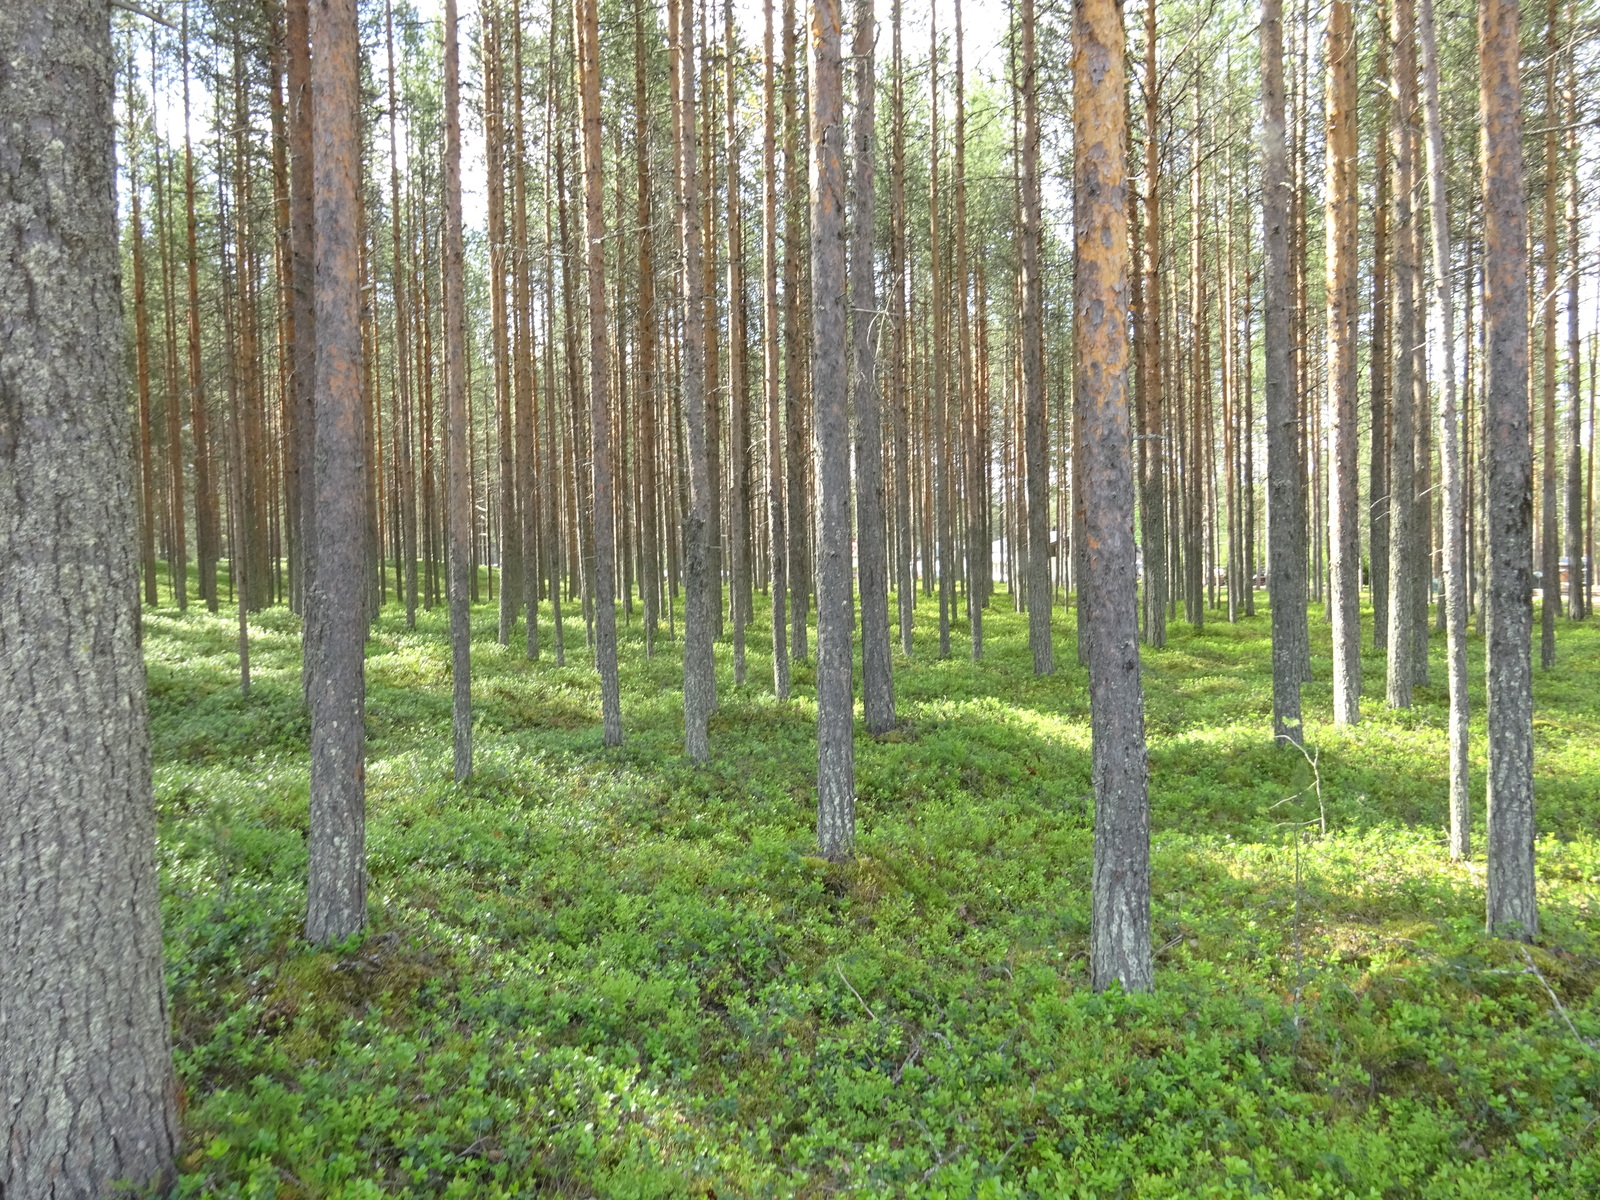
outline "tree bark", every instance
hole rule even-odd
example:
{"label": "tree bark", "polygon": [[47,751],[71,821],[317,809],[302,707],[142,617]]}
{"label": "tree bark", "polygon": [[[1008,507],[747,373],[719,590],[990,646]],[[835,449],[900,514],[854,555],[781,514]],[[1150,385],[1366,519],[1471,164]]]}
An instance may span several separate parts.
{"label": "tree bark", "polygon": [[1334,0],[1329,11],[1326,48],[1327,70],[1327,319],[1329,404],[1333,458],[1328,499],[1331,587],[1330,608],[1333,648],[1333,703],[1335,724],[1359,723],[1361,686],[1360,566],[1356,392],[1355,314],[1358,224],[1356,55],[1352,13],[1348,0]]}
{"label": "tree bark", "polygon": [[709,538],[711,523],[711,487],[707,434],[705,382],[705,337],[697,129],[694,0],[677,0],[679,62],[677,99],[680,129],[678,150],[680,252],[682,256],[682,389],[687,439],[688,509],[683,531],[685,599],[684,684],[686,751],[693,762],[704,763],[709,759],[708,722],[716,702],[713,648],[714,609]]}
{"label": "tree bark", "polygon": [[850,291],[853,327],[856,487],[862,635],[863,707],[867,731],[878,736],[895,726],[888,610],[888,570],[884,494],[883,445],[877,349],[880,324],[874,269],[876,133],[874,51],[876,32],[872,0],[856,0],[852,49],[855,64],[854,161],[851,176],[851,220]]}
{"label": "tree bark", "polygon": [[1391,38],[1394,51],[1394,106],[1390,117],[1393,160],[1395,323],[1393,385],[1389,445],[1389,576],[1386,698],[1390,708],[1410,708],[1416,670],[1415,599],[1425,565],[1416,562],[1416,358],[1412,344],[1415,330],[1416,246],[1413,205],[1414,177],[1413,129],[1416,103],[1414,0],[1393,0]]}
{"label": "tree bark", "polygon": [[1488,768],[1486,926],[1491,933],[1528,940],[1538,933],[1534,847],[1531,633],[1532,461],[1528,424],[1528,272],[1520,84],[1519,10],[1516,0],[1480,0],[1479,29],[1485,276],[1487,507],[1488,530],[1486,675]]}
{"label": "tree bark", "polygon": [[113,93],[116,66],[107,7],[89,0],[25,0],[0,7],[0,209],[0,392],[0,687],[0,717],[8,734],[0,745],[0,828],[0,1096],[5,1097],[7,1135],[0,1147],[0,1195],[95,1200],[121,1182],[163,1189],[171,1184],[179,1136],[162,957],[144,668],[139,643],[139,559],[114,188]]}
{"label": "tree bark", "polygon": [[784,487],[781,403],[782,389],[779,359],[778,267],[777,252],[776,102],[772,0],[764,0],[765,23],[763,69],[763,383],[766,419],[766,459],[769,538],[769,585],[773,649],[774,694],[784,700],[790,693],[787,616],[788,556]]}
{"label": "tree bark", "polygon": [[1141,334],[1143,357],[1140,368],[1142,407],[1139,417],[1140,522],[1145,583],[1144,636],[1148,644],[1158,648],[1166,646],[1167,576],[1166,572],[1165,475],[1166,447],[1163,423],[1162,250],[1159,184],[1161,177],[1160,105],[1161,83],[1158,60],[1157,0],[1145,0],[1143,94],[1145,118],[1143,225],[1144,250],[1142,292],[1144,327]]}
{"label": "tree bark", "polygon": [[315,169],[316,438],[314,460],[317,522],[310,608],[321,614],[307,678],[311,712],[311,772],[307,939],[317,943],[336,942],[357,933],[366,923],[366,884],[364,799],[365,495],[365,419],[361,385],[362,355],[358,275],[359,251],[356,204],[359,48],[355,0],[313,0],[310,35],[317,49],[309,71],[316,113],[312,152]]}
{"label": "tree bark", "polygon": [[1419,0],[1419,33],[1423,62],[1424,100],[1434,294],[1432,340],[1444,379],[1438,420],[1443,491],[1442,531],[1447,643],[1447,676],[1450,701],[1449,758],[1450,844],[1452,858],[1465,859],[1470,854],[1470,803],[1468,761],[1469,711],[1466,640],[1467,580],[1463,487],[1455,367],[1455,326],[1450,274],[1451,246],[1447,213],[1447,187],[1438,57],[1432,0]]}
{"label": "tree bark", "polygon": [[600,677],[604,745],[621,746],[623,737],[617,659],[614,542],[609,387],[610,346],[605,285],[605,229],[602,169],[599,30],[596,0],[578,0],[576,17],[582,124],[589,333],[589,372],[593,537],[595,564],[595,658]]}
{"label": "tree bark", "polygon": [[1265,396],[1269,487],[1268,528],[1272,620],[1274,737],[1298,745],[1302,740],[1300,690],[1307,647],[1305,521],[1298,440],[1298,416],[1291,376],[1288,223],[1289,175],[1286,145],[1283,82],[1282,0],[1263,0],[1261,24],[1262,51],[1263,159]]}
{"label": "tree bark", "polygon": [[809,90],[810,112],[812,311],[812,383],[815,467],[818,502],[818,613],[816,678],[818,722],[818,843],[823,856],[836,861],[851,857],[854,844],[854,792],[849,423],[845,371],[846,351],[845,234],[842,141],[844,134],[840,16],[838,0],[813,0],[811,7],[812,71]]}
{"label": "tree bark", "polygon": [[1092,988],[1103,990],[1118,982],[1127,991],[1150,991],[1153,981],[1150,927],[1149,821],[1134,534],[1134,484],[1128,380],[1130,362],[1128,213],[1131,197],[1125,173],[1126,93],[1125,38],[1120,0],[1080,0],[1073,11],[1073,90],[1076,261],[1074,329],[1078,361],[1085,532],[1084,627],[1089,666],[1095,822],[1090,970]]}
{"label": "tree bark", "polygon": [[1021,339],[1024,422],[1024,466],[1027,520],[1026,605],[1029,615],[1029,642],[1036,676],[1054,672],[1051,620],[1052,611],[1048,441],[1044,389],[1042,281],[1040,277],[1041,203],[1039,172],[1039,130],[1035,0],[1021,0],[1022,59],[1021,64],[1023,123],[1021,193]]}

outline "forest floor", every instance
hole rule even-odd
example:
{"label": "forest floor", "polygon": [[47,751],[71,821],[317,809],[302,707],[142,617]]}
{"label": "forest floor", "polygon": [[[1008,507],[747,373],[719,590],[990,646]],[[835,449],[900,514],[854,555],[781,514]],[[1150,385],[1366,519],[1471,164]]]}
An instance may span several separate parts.
{"label": "forest floor", "polygon": [[986,618],[985,661],[973,664],[958,626],[950,661],[937,660],[936,607],[922,601],[914,659],[895,662],[899,731],[857,740],[859,860],[841,868],[814,857],[815,708],[810,666],[797,665],[793,700],[772,699],[765,619],[751,631],[748,684],[735,688],[724,642],[708,768],[683,758],[679,644],[663,639],[646,660],[638,616],[621,631],[624,747],[601,746],[598,689],[578,619],[566,625],[567,666],[533,662],[495,643],[492,605],[474,610],[475,775],[452,783],[445,611],[421,612],[414,632],[390,605],[368,644],[370,933],[335,951],[303,944],[308,720],[300,699],[297,620],[275,609],[253,623],[253,692],[239,698],[233,617],[162,609],[145,613],[168,972],[186,1138],[182,1195],[703,1197],[1568,1197],[1600,1195],[1600,622],[1561,630],[1558,666],[1535,676],[1540,938],[1531,949],[1484,937],[1482,641],[1473,638],[1474,859],[1463,866],[1447,858],[1443,637],[1411,712],[1383,707],[1381,655],[1366,654],[1362,725],[1331,727],[1327,622],[1315,608],[1307,738],[1318,766],[1270,741],[1268,618],[1172,625],[1169,647],[1144,655],[1150,749],[1156,992],[1095,995],[1087,987],[1092,818],[1086,673],[1073,662],[1072,612],[1056,611],[1058,675],[1034,679],[1022,618],[1001,591]]}

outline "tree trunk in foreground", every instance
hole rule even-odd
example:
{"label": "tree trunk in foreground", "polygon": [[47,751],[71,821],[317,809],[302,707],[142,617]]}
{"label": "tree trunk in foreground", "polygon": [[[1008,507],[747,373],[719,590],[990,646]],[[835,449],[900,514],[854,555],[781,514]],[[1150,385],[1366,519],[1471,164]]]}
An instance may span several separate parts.
{"label": "tree trunk in foreground", "polygon": [[1487,804],[1487,930],[1527,941],[1537,934],[1534,841],[1531,635],[1532,509],[1532,461],[1528,424],[1528,274],[1519,61],[1519,12],[1515,0],[1482,0],[1479,11],[1481,155],[1485,261],[1486,419],[1488,542],[1486,597],[1488,624],[1486,659],[1488,773]]}
{"label": "tree trunk in foreground", "polygon": [[818,500],[817,608],[818,838],[821,854],[836,861],[850,857],[854,846],[854,795],[849,426],[845,371],[845,250],[843,162],[843,97],[839,0],[813,0],[811,12],[812,72],[810,85],[812,314],[812,377],[815,469]]}
{"label": "tree trunk in foreground", "polygon": [[356,182],[358,166],[358,38],[355,0],[314,0],[310,30],[317,49],[311,68],[315,121],[312,150],[315,167],[315,318],[317,331],[315,449],[316,537],[312,545],[316,563],[308,573],[319,621],[307,679],[311,713],[311,772],[307,939],[320,943],[342,940],[363,928],[366,918],[364,799],[365,493],[365,417],[363,401]]}
{"label": "tree trunk in foreground", "polygon": [[139,644],[139,564],[115,208],[112,94],[115,67],[108,9],[96,0],[28,0],[0,5],[0,203],[0,386],[0,683],[0,779],[0,929],[0,1089],[8,1133],[0,1147],[0,1196],[95,1199],[121,1180],[161,1187],[170,1182],[178,1136],[161,945],[144,669]]}
{"label": "tree trunk in foreground", "polygon": [[1261,21],[1263,114],[1263,158],[1265,395],[1269,489],[1268,521],[1273,655],[1273,715],[1275,739],[1301,743],[1300,689],[1304,671],[1306,636],[1306,572],[1304,504],[1299,463],[1298,417],[1290,365],[1288,206],[1290,186],[1286,144],[1283,78],[1282,0],[1263,0]]}
{"label": "tree trunk in foreground", "polygon": [[589,332],[589,373],[595,574],[595,661],[600,676],[604,745],[619,746],[623,741],[617,655],[612,477],[610,456],[611,422],[608,392],[610,362],[609,331],[605,290],[605,228],[603,200],[600,94],[600,51],[596,0],[579,0],[577,17],[582,124]]}
{"label": "tree trunk in foreground", "polygon": [[1090,686],[1095,823],[1090,969],[1092,987],[1102,990],[1117,982],[1127,991],[1149,991],[1153,983],[1150,925],[1149,821],[1134,533],[1134,487],[1129,396],[1130,334],[1129,192],[1125,165],[1126,69],[1120,0],[1080,0],[1074,11],[1073,41],[1076,270],[1075,330],[1078,360],[1086,558],[1083,587]]}

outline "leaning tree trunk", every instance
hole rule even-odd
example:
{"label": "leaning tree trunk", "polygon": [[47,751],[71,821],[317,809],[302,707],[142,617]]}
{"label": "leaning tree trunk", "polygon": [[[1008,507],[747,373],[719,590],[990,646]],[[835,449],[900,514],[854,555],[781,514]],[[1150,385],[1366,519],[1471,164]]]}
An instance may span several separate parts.
{"label": "leaning tree trunk", "polygon": [[307,939],[318,943],[342,940],[360,930],[366,923],[364,775],[365,520],[365,411],[363,402],[356,180],[359,153],[358,108],[359,49],[355,0],[317,0],[311,12],[311,36],[318,49],[310,68],[315,121],[312,152],[315,165],[315,319],[318,336],[316,351],[315,489],[316,537],[312,544],[315,562],[308,574],[319,632],[310,651],[311,771]]}
{"label": "leaning tree trunk", "polygon": [[1432,0],[1419,0],[1419,32],[1423,63],[1424,104],[1434,291],[1434,344],[1444,380],[1438,420],[1443,491],[1442,518],[1443,569],[1447,638],[1447,674],[1450,705],[1449,763],[1450,843],[1452,858],[1465,859],[1470,851],[1468,748],[1469,724],[1466,642],[1467,579],[1462,468],[1457,412],[1454,311],[1450,274],[1451,248],[1447,211],[1446,168],[1439,91],[1439,71]]}
{"label": "leaning tree trunk", "polygon": [[0,6],[0,192],[0,385],[0,719],[7,734],[0,742],[0,930],[0,1086],[8,1128],[0,1149],[0,1196],[95,1199],[121,1181],[160,1188],[170,1184],[178,1134],[162,957],[144,671],[139,642],[139,564],[115,208],[112,95],[115,67],[108,9],[96,0],[24,0]]}
{"label": "leaning tree trunk", "polygon": [[1302,739],[1300,690],[1306,654],[1306,569],[1304,500],[1299,463],[1298,416],[1291,371],[1288,230],[1289,171],[1287,157],[1283,79],[1282,0],[1263,0],[1261,26],[1262,49],[1263,155],[1265,398],[1270,499],[1268,531],[1272,620],[1274,737],[1299,745]]}
{"label": "leaning tree trunk", "polygon": [[852,206],[851,220],[850,293],[853,326],[854,400],[856,427],[857,508],[862,638],[863,704],[866,727],[873,734],[883,734],[895,726],[888,609],[888,565],[877,339],[881,326],[874,274],[875,193],[874,188],[875,144],[874,12],[872,0],[856,0],[853,54],[855,61],[854,162],[851,176]]}
{"label": "leaning tree trunk", "polygon": [[600,678],[604,745],[621,746],[623,738],[617,656],[613,508],[610,451],[611,419],[608,392],[610,362],[609,331],[605,290],[605,228],[603,200],[600,86],[600,49],[596,0],[578,0],[577,20],[582,127],[589,332],[589,385],[590,397],[593,539],[595,562],[595,658]]}
{"label": "leaning tree trunk", "polygon": [[1479,26],[1485,274],[1486,414],[1488,545],[1486,596],[1488,615],[1486,662],[1488,769],[1487,808],[1487,930],[1526,941],[1538,934],[1534,841],[1531,633],[1532,513],[1532,461],[1528,423],[1528,273],[1520,85],[1519,11],[1516,0],[1481,0]]}
{"label": "leaning tree trunk", "polygon": [[1153,982],[1150,924],[1149,815],[1140,659],[1129,378],[1130,359],[1128,211],[1132,195],[1125,174],[1126,86],[1124,35],[1119,0],[1080,0],[1074,11],[1073,38],[1076,277],[1075,318],[1082,439],[1078,460],[1083,472],[1085,571],[1082,581],[1090,686],[1095,822],[1090,968],[1091,985],[1099,991],[1117,983],[1129,991],[1149,991]]}

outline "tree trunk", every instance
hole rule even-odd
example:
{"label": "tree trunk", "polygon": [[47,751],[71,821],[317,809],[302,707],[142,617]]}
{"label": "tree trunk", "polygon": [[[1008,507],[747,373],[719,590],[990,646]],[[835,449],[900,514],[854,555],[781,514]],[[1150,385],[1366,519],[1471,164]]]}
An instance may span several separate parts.
{"label": "tree trunk", "polygon": [[1485,274],[1487,509],[1488,524],[1486,677],[1488,769],[1487,808],[1487,928],[1491,933],[1528,940],[1538,933],[1534,846],[1531,632],[1532,461],[1528,424],[1528,273],[1520,85],[1519,10],[1515,0],[1480,0],[1479,27]]}
{"label": "tree trunk", "polygon": [[1285,131],[1283,80],[1282,0],[1263,0],[1261,24],[1262,51],[1263,159],[1265,397],[1269,488],[1268,527],[1272,624],[1274,737],[1299,745],[1302,737],[1300,691],[1306,649],[1306,529],[1297,432],[1298,418],[1291,373],[1288,232],[1289,175]]}
{"label": "tree trunk", "polygon": [[851,857],[854,844],[854,791],[849,428],[846,375],[844,179],[841,142],[844,136],[840,14],[837,0],[813,0],[811,12],[812,71],[810,83],[812,323],[812,382],[815,466],[818,501],[818,613],[816,678],[818,723],[818,843],[823,856],[836,861]]}
{"label": "tree trunk", "polygon": [[171,1184],[179,1136],[162,960],[144,668],[139,643],[139,560],[113,173],[113,91],[116,66],[107,7],[81,0],[24,1],[0,6],[0,112],[0,203],[7,212],[0,240],[0,411],[0,691],[0,772],[7,781],[0,804],[0,929],[0,1094],[6,1097],[7,1135],[0,1151],[0,1195],[95,1199],[126,1183],[163,1189]]}
{"label": "tree trunk", "polygon": [[811,548],[811,516],[803,448],[805,423],[805,361],[801,325],[801,262],[805,214],[803,181],[806,169],[798,144],[796,19],[794,0],[784,0],[783,19],[784,72],[782,86],[785,201],[783,278],[785,306],[783,335],[785,359],[784,363],[788,572],[790,592],[791,647],[793,658],[803,661],[809,656],[807,623],[812,589]]}
{"label": "tree trunk", "polygon": [[775,133],[776,107],[772,0],[764,0],[765,25],[763,67],[763,384],[765,407],[767,492],[769,535],[769,585],[773,648],[774,694],[782,700],[790,695],[790,672],[787,637],[787,547],[780,403],[781,391],[778,328],[778,274],[776,224],[777,194]]}
{"label": "tree trunk", "polygon": [[[1565,158],[1566,183],[1565,214],[1568,256],[1567,299],[1567,412],[1565,482],[1564,543],[1568,566],[1568,615],[1573,621],[1587,618],[1590,598],[1584,585],[1583,530],[1582,405],[1580,393],[1581,365],[1579,298],[1583,261],[1579,225],[1579,180],[1576,54],[1569,52],[1567,81],[1564,94],[1564,122],[1568,129]],[[1569,7],[1569,21],[1574,10]]]}
{"label": "tree trunk", "polygon": [[1370,346],[1370,433],[1368,497],[1370,586],[1374,623],[1373,648],[1384,649],[1388,643],[1390,493],[1389,488],[1389,432],[1390,416],[1387,399],[1390,365],[1389,254],[1390,174],[1389,155],[1389,57],[1387,0],[1380,0],[1377,19],[1375,96],[1377,104],[1375,122],[1373,247],[1372,254],[1373,283]]}
{"label": "tree trunk", "polygon": [[711,499],[704,374],[705,338],[697,127],[694,0],[676,0],[678,24],[678,103],[680,134],[678,147],[680,252],[682,256],[682,391],[687,436],[688,512],[683,532],[685,596],[684,687],[686,750],[691,760],[701,764],[709,759],[708,722],[716,702],[713,648],[714,611],[710,553]]}
{"label": "tree trunk", "polygon": [[1328,499],[1329,506],[1334,724],[1359,723],[1361,690],[1360,567],[1356,393],[1355,315],[1358,225],[1356,48],[1349,0],[1332,0],[1327,25],[1327,286],[1328,374],[1333,458]]}
{"label": "tree trunk", "polygon": [[868,732],[878,735],[895,726],[888,610],[888,571],[884,495],[883,448],[877,345],[881,327],[874,272],[875,198],[875,94],[874,49],[876,32],[872,0],[856,0],[853,53],[855,69],[854,160],[851,176],[851,210],[850,301],[852,306],[856,443],[858,547],[860,578],[864,715]]}
{"label": "tree trunk", "polygon": [[901,650],[909,659],[912,652],[915,605],[915,588],[912,565],[913,525],[911,498],[911,468],[907,409],[908,341],[906,302],[907,264],[905,193],[905,127],[901,0],[892,0],[893,112],[892,116],[893,164],[890,188],[890,272],[892,295],[888,309],[892,327],[892,420],[894,445],[895,539],[896,592]]}
{"label": "tree trunk", "polygon": [[595,561],[595,660],[600,675],[604,745],[622,745],[622,729],[617,658],[610,408],[608,391],[610,351],[605,282],[605,231],[602,165],[600,87],[600,49],[596,0],[578,0],[576,17],[582,124],[589,333],[589,373],[592,485],[593,542]]}
{"label": "tree trunk", "polygon": [[1393,269],[1396,295],[1393,386],[1389,446],[1389,563],[1387,701],[1391,708],[1410,708],[1416,670],[1415,599],[1424,565],[1416,561],[1417,500],[1416,495],[1416,358],[1412,344],[1415,329],[1416,249],[1413,206],[1414,174],[1413,130],[1416,102],[1415,30],[1413,0],[1393,0],[1391,33],[1394,75],[1394,107],[1390,118],[1394,171],[1393,193],[1396,243]]}
{"label": "tree trunk", "polygon": [[1154,983],[1150,934],[1149,814],[1139,654],[1138,598],[1134,535],[1134,485],[1128,379],[1130,361],[1128,212],[1131,200],[1125,172],[1126,74],[1121,6],[1118,0],[1079,0],[1073,22],[1073,91],[1076,261],[1074,329],[1078,361],[1086,556],[1080,636],[1088,641],[1095,821],[1090,969],[1092,987],[1101,991],[1118,982],[1127,991],[1149,991]]}
{"label": "tree trunk", "polygon": [[1470,824],[1468,758],[1469,723],[1466,644],[1467,591],[1463,489],[1455,369],[1455,325],[1450,275],[1451,247],[1447,215],[1446,168],[1439,91],[1439,69],[1432,0],[1419,0],[1419,32],[1423,61],[1424,98],[1434,294],[1434,346],[1444,379],[1438,420],[1443,491],[1442,537],[1447,640],[1447,674],[1450,702],[1449,762],[1450,844],[1452,858],[1465,859],[1470,853]]}
{"label": "tree trunk", "polygon": [[1547,671],[1554,665],[1556,653],[1555,627],[1562,603],[1560,586],[1557,467],[1559,452],[1556,435],[1557,349],[1557,298],[1560,292],[1560,222],[1558,211],[1560,168],[1560,126],[1562,119],[1557,86],[1560,56],[1559,27],[1559,0],[1548,0],[1546,21],[1543,162],[1543,209],[1541,225],[1543,258],[1542,335],[1542,448],[1539,491],[1540,505],[1540,668]]}
{"label": "tree trunk", "polygon": [[361,384],[362,360],[356,199],[359,47],[355,0],[314,0],[310,35],[318,49],[310,67],[316,122],[313,130],[316,330],[315,506],[317,517],[315,564],[309,573],[313,606],[321,615],[308,673],[311,714],[311,773],[307,939],[317,943],[337,942],[359,931],[366,924],[366,886],[364,790],[365,504],[365,420]]}
{"label": "tree trunk", "polygon": [[1041,201],[1039,174],[1039,123],[1034,0],[1021,0],[1022,65],[1021,80],[1023,118],[1021,191],[1021,338],[1024,423],[1024,466],[1027,520],[1026,605],[1029,615],[1029,642],[1036,676],[1053,674],[1050,517],[1049,512],[1049,463],[1044,387],[1043,336],[1043,285],[1040,277]]}
{"label": "tree trunk", "polygon": [[751,545],[749,484],[748,375],[748,336],[745,284],[743,214],[738,127],[738,100],[735,64],[736,47],[732,0],[724,0],[726,135],[727,236],[728,250],[727,281],[729,309],[729,460],[730,486],[729,541],[735,684],[744,685],[746,674],[746,627],[751,611]]}

